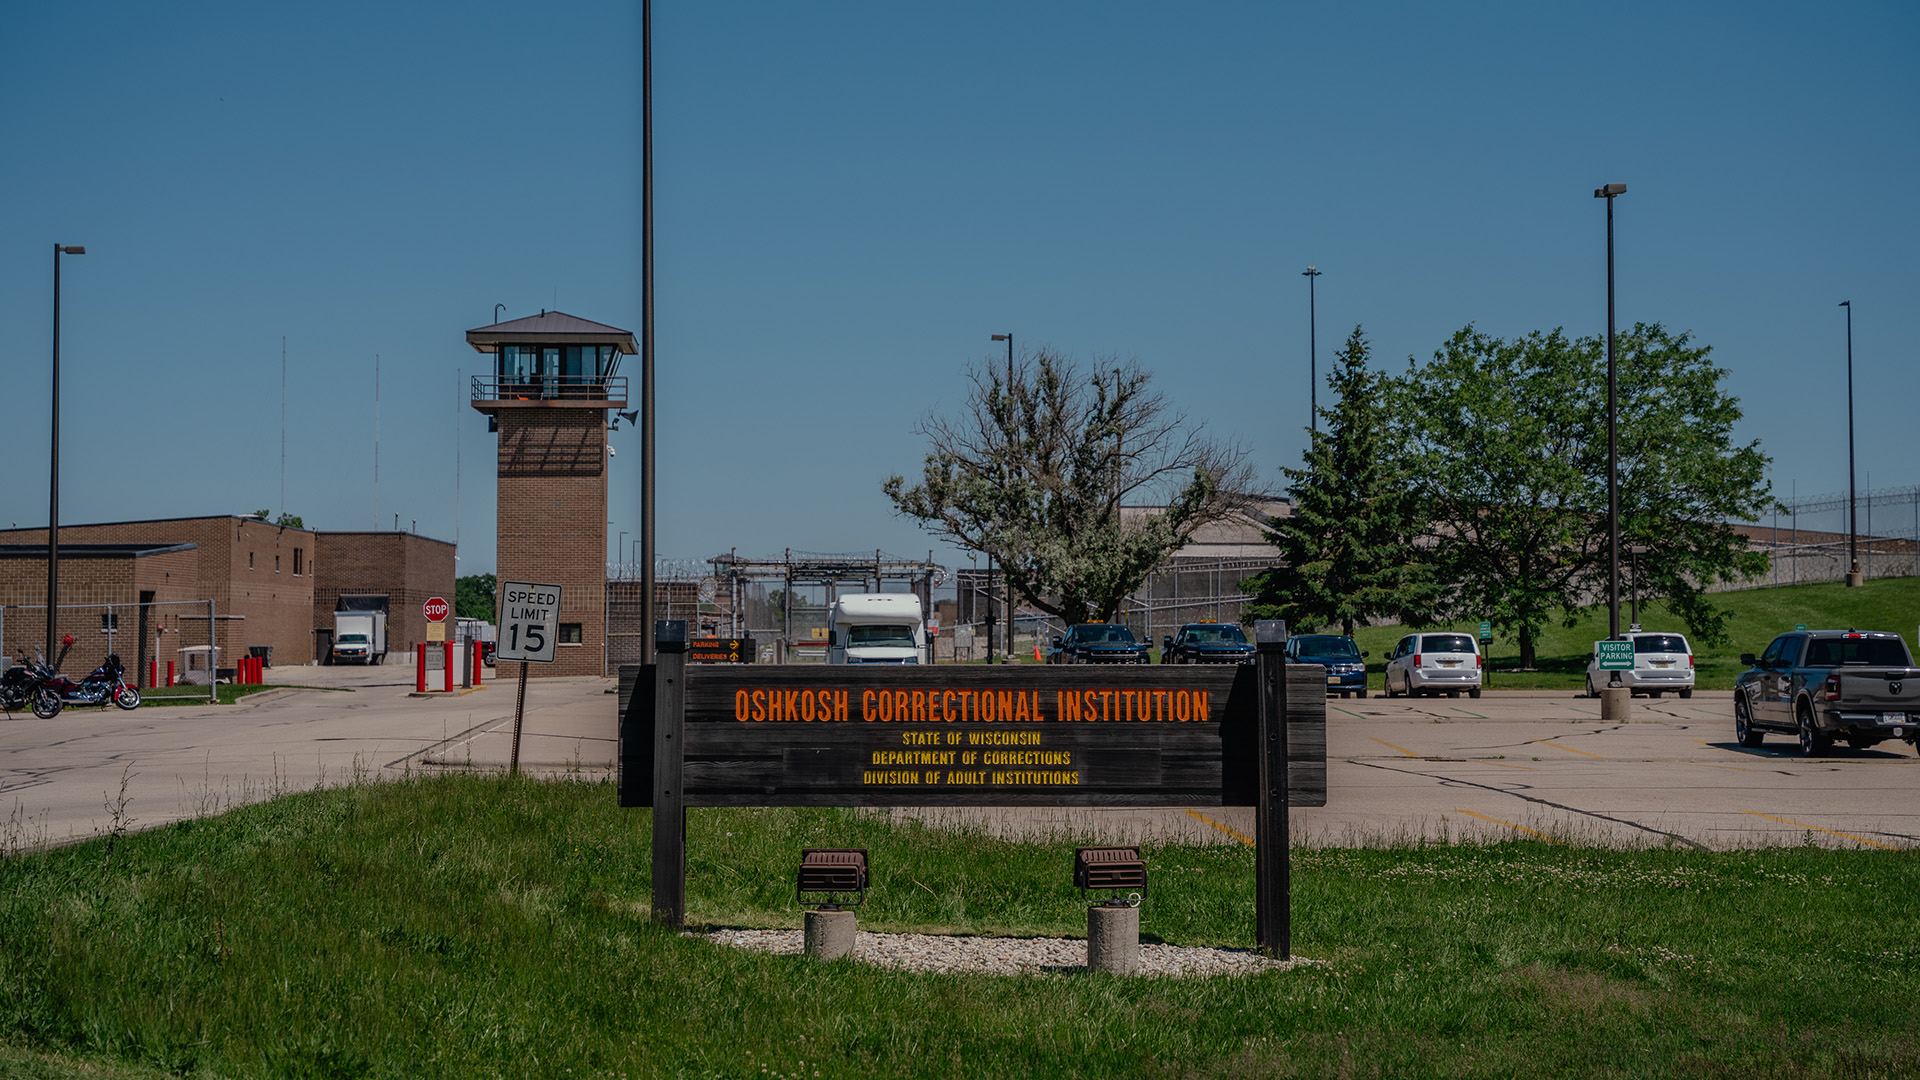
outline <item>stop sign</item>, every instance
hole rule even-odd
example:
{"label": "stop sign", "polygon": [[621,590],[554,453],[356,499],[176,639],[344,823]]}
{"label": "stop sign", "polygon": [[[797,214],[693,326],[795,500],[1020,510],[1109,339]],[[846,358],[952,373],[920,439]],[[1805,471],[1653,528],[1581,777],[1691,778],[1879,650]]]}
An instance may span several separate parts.
{"label": "stop sign", "polygon": [[431,622],[444,622],[450,612],[450,606],[445,599],[438,597],[433,597],[423,603],[423,611],[426,618]]}

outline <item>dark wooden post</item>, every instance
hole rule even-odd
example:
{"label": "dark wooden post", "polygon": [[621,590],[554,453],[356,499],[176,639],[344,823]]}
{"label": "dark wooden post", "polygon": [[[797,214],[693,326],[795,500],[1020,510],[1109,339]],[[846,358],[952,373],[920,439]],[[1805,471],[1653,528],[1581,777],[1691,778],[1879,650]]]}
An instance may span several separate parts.
{"label": "dark wooden post", "polygon": [[654,748],[652,867],[652,911],[655,919],[677,929],[683,925],[685,913],[685,821],[683,779],[683,746],[687,636],[685,620],[660,620],[655,623]]}
{"label": "dark wooden post", "polygon": [[1279,620],[1256,620],[1258,702],[1259,782],[1255,824],[1257,945],[1262,953],[1280,959],[1290,958],[1290,860],[1288,810],[1289,802],[1287,725],[1286,623]]}

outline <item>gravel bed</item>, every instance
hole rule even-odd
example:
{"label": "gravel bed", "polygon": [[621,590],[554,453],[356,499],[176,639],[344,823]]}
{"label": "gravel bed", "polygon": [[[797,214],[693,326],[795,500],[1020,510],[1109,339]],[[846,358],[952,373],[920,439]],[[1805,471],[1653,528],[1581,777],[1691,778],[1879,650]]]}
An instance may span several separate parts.
{"label": "gravel bed", "polygon": [[[1084,939],[992,937],[976,936],[878,933],[859,931],[851,958],[874,965],[923,972],[973,972],[1002,975],[1067,974],[1085,972],[1087,947]],[[1297,956],[1280,962],[1248,950],[1140,944],[1140,975],[1190,977],[1249,974],[1320,963]],[[701,935],[719,944],[786,955],[803,952],[802,930],[728,929]]]}

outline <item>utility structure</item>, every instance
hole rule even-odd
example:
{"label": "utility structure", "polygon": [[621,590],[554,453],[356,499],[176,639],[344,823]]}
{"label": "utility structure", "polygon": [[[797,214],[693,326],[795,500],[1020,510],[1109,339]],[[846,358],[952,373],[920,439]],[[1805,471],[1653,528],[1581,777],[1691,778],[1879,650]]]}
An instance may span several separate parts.
{"label": "utility structure", "polygon": [[563,606],[553,631],[557,639],[556,661],[539,667],[539,675],[599,675],[604,671],[606,647],[606,550],[608,491],[608,412],[627,405],[628,379],[617,374],[620,358],[639,351],[632,332],[556,311],[468,330],[466,340],[476,351],[495,356],[493,373],[471,376],[471,407],[489,417],[489,429],[497,433],[497,580],[533,581],[561,585]]}
{"label": "utility structure", "polygon": [[947,570],[930,557],[924,560],[890,555],[877,548],[872,554],[799,552],[788,548],[780,557],[747,557],[731,552],[710,558],[713,580],[726,588],[728,608],[732,614],[730,634],[741,635],[758,628],[745,625],[741,617],[746,595],[755,584],[782,583],[784,605],[780,614],[782,639],[788,648],[797,643],[793,630],[793,594],[796,586],[823,589],[823,607],[830,610],[844,585],[853,585],[852,593],[885,592],[887,582],[903,582],[921,600],[923,618],[932,615],[933,590],[947,581]]}
{"label": "utility structure", "polygon": [[1323,275],[1314,265],[1310,265],[1301,275],[1308,277],[1310,294],[1310,425],[1312,430],[1317,433],[1317,362],[1316,307],[1315,286],[1317,277]]}

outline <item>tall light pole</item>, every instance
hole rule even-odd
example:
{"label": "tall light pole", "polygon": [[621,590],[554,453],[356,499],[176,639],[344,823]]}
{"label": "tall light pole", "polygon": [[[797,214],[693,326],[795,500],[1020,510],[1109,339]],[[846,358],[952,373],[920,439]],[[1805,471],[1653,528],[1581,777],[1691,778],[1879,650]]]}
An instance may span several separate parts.
{"label": "tall light pole", "polygon": [[[990,335],[994,341],[1005,341],[1007,345],[1007,377],[1006,390],[1010,420],[1012,416],[1012,401],[1014,369],[1014,335],[1010,333]],[[1013,645],[1014,633],[1014,613],[1013,592],[1009,579],[1004,586],[1006,633],[1006,652],[1010,660]],[[993,603],[991,588],[989,588],[989,650],[988,663],[993,663],[993,633],[991,607]],[[990,555],[989,572],[989,585],[993,568],[993,561]]]}
{"label": "tall light pole", "polygon": [[1317,433],[1317,359],[1315,279],[1322,274],[1315,266],[1310,265],[1302,274],[1309,278],[1310,302],[1310,417],[1311,429]]}
{"label": "tall light pole", "polygon": [[1846,578],[1847,587],[1856,587],[1862,585],[1864,580],[1857,555],[1857,494],[1855,484],[1855,451],[1854,428],[1853,375],[1851,340],[1851,309],[1850,300],[1840,302],[1839,306],[1847,308],[1847,402],[1848,406],[1849,460],[1849,568]]}
{"label": "tall light pole", "polygon": [[[1617,414],[1617,392],[1615,338],[1615,301],[1613,200],[1627,190],[1624,183],[1611,183],[1595,190],[1594,197],[1606,200],[1607,213],[1607,329],[1608,421],[1609,617],[1609,639],[1619,638],[1620,548],[1618,495]],[[1618,674],[1612,674],[1609,681],[1618,680]]]}
{"label": "tall light pole", "polygon": [[85,255],[84,246],[55,244],[54,249],[53,276],[53,311],[49,528],[48,533],[48,573],[45,651],[43,658],[48,665],[55,663],[58,579],[59,461],[60,429],[60,255]]}
{"label": "tall light pole", "polygon": [[655,611],[655,513],[654,500],[655,454],[653,210],[653,153],[651,89],[651,0],[642,0],[643,44],[642,54],[643,122],[642,304],[641,360],[642,364],[641,532],[641,664],[654,663]]}

